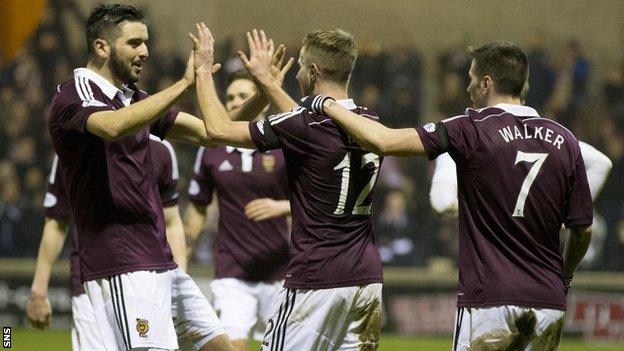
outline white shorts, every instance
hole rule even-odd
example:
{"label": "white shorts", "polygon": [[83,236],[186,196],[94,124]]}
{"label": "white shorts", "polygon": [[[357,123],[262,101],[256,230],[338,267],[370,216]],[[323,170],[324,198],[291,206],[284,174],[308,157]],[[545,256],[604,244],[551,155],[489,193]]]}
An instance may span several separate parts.
{"label": "white shorts", "polygon": [[137,271],[85,282],[84,286],[93,307],[101,337],[108,350],[123,350],[149,348],[168,350],[178,349],[178,336],[184,343],[184,348],[196,350],[215,337],[225,333],[213,309],[192,279],[179,268],[167,271]]}
{"label": "white shorts", "polygon": [[233,278],[214,279],[210,284],[210,288],[214,296],[213,306],[226,332],[232,340],[252,338],[261,342],[267,323],[269,317],[278,303],[277,296],[283,285],[283,281],[267,282],[251,282]]}
{"label": "white shorts", "polygon": [[538,350],[551,351],[558,350],[563,330],[564,316],[564,311],[551,309],[539,309],[506,305],[483,308],[457,308],[456,323],[452,351],[506,350],[522,350],[527,351]]}
{"label": "white shorts", "polygon": [[71,331],[72,351],[102,351],[106,350],[102,341],[98,330],[94,311],[87,295],[84,293],[71,298],[73,324],[72,325]]}
{"label": "white shorts", "polygon": [[280,304],[273,313],[268,323],[266,333],[262,343],[262,351],[297,351],[366,350],[377,350],[379,343],[382,300],[382,283],[375,283],[361,286],[339,288],[308,290],[283,288],[280,292]]}

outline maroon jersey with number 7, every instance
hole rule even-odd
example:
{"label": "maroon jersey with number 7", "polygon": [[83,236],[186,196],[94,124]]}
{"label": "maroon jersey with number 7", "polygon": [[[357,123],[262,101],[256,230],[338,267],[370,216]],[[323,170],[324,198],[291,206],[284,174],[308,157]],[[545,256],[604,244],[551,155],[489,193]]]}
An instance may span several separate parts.
{"label": "maroon jersey with number 7", "polygon": [[562,226],[583,226],[592,224],[592,203],[584,165],[578,142],[574,135],[564,127],[549,119],[540,117],[533,108],[517,105],[501,104],[479,110],[468,109],[465,115],[416,128],[430,160],[447,151],[457,164],[459,215],[459,272],[458,307],[481,307],[507,305],[565,310],[565,289],[562,276],[563,260],[559,250],[559,231]]}

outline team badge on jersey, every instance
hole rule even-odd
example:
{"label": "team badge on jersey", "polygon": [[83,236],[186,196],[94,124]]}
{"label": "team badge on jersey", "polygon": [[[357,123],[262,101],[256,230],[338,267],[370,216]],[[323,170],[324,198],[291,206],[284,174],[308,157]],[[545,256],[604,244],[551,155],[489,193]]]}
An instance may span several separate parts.
{"label": "team badge on jersey", "polygon": [[423,127],[427,132],[432,133],[436,130],[436,124],[434,123],[428,123],[423,126]]}
{"label": "team badge on jersey", "polygon": [[141,319],[137,318],[136,321],[137,321],[136,330],[138,331],[139,335],[141,338],[145,338],[148,336],[147,333],[149,330],[149,324],[148,320],[144,319]]}
{"label": "team badge on jersey", "polygon": [[273,172],[275,167],[276,161],[275,156],[271,155],[262,155],[262,162],[265,172]]}

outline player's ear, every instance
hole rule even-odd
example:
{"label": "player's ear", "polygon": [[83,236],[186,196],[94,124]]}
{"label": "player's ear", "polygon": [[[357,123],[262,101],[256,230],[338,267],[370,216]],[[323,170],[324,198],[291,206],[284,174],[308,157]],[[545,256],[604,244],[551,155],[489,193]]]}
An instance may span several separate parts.
{"label": "player's ear", "polygon": [[102,39],[96,39],[93,44],[94,46],[94,50],[97,56],[98,56],[105,59],[109,57],[110,51],[110,46],[106,40]]}
{"label": "player's ear", "polygon": [[316,63],[312,63],[309,67],[309,72],[311,80],[315,80],[318,79],[320,71],[318,66]]}
{"label": "player's ear", "polygon": [[491,92],[493,85],[493,81],[489,75],[485,75],[482,80],[481,83],[482,92],[484,95],[490,92]]}

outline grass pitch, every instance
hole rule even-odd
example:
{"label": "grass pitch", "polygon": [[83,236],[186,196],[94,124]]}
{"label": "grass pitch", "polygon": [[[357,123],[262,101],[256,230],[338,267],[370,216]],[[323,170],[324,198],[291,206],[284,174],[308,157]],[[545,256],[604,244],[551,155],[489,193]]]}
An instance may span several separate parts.
{"label": "grass pitch", "polygon": [[[21,328],[12,330],[12,345],[11,350],[26,351],[36,351],[40,350],[53,351],[64,351],[71,350],[70,331],[42,331],[26,328]],[[402,337],[394,335],[382,335],[380,351],[449,351],[451,347],[451,337],[441,338],[422,338]],[[620,351],[624,350],[624,343],[598,344],[587,344],[580,340],[568,339],[564,339],[559,351]],[[248,349],[254,351],[259,350],[259,343],[253,343]]]}

